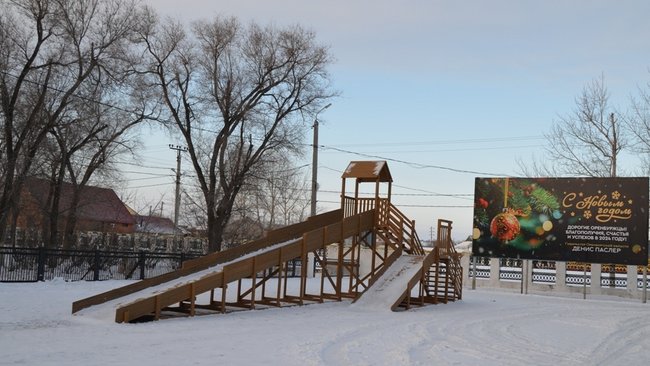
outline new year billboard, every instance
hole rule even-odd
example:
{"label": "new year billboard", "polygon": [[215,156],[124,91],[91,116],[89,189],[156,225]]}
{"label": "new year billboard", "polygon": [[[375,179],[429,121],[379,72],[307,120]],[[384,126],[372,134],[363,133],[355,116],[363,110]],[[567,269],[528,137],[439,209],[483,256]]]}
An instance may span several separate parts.
{"label": "new year billboard", "polygon": [[495,257],[640,265],[648,265],[648,178],[476,178],[473,239],[473,255]]}

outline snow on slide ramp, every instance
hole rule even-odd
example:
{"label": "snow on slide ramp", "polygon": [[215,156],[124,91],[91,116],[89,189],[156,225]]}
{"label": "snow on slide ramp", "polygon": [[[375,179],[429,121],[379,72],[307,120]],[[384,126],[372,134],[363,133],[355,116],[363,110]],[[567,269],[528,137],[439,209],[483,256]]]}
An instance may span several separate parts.
{"label": "snow on slide ramp", "polygon": [[246,254],[231,261],[216,265],[203,270],[198,271],[155,286],[149,287],[133,293],[99,304],[78,311],[75,315],[107,321],[113,321],[115,318],[115,313],[117,309],[136,301],[163,293],[172,289],[198,280],[206,276],[222,271],[224,266],[242,260],[265,253],[292,243],[296,239],[292,239],[281,243],[275,244],[257,251]]}
{"label": "snow on slide ramp", "polygon": [[401,255],[387,270],[359,299],[352,304],[353,307],[366,310],[383,310],[390,311],[393,305],[406,290],[409,281],[422,267],[424,256]]}

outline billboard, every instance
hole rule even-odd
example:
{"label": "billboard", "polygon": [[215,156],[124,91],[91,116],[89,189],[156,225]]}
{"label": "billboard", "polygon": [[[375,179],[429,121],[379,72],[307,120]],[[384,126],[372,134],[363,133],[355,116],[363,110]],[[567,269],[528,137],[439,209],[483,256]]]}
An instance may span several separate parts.
{"label": "billboard", "polygon": [[475,184],[473,242],[472,252],[474,256],[502,257],[545,260],[644,265],[648,265],[648,177],[636,178],[476,178]]}

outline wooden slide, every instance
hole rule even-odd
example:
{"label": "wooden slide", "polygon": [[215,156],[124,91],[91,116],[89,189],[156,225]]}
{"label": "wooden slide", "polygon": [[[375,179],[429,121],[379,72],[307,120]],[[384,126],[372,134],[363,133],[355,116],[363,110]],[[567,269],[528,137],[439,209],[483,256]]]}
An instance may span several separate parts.
{"label": "wooden slide", "polygon": [[[320,294],[309,296],[306,292],[306,266],[301,266],[301,289],[298,295],[277,294],[276,298],[260,297],[255,295],[257,289],[271,279],[286,280],[286,264],[290,261],[299,258],[306,264],[308,252],[317,252],[332,243],[342,243],[344,239],[360,235],[373,229],[374,223],[374,210],[344,218],[340,209],[309,218],[307,221],[270,232],[262,239],[234,248],[185,262],[180,270],[144,280],[94,296],[74,302],[72,306],[72,313],[100,304],[109,305],[115,312],[115,322],[128,322],[149,318],[158,320],[165,309],[193,315],[198,308],[226,312],[226,305],[254,308],[256,302],[280,306],[280,302],[294,302],[300,304],[306,300],[322,300],[328,296],[321,288]],[[234,281],[239,281],[245,278],[250,278],[252,282],[251,289],[242,292],[240,283],[236,303],[227,303],[225,296],[228,284]],[[195,303],[197,295],[211,291],[210,303],[206,305],[199,305]],[[221,289],[222,296],[221,300],[214,300],[214,289]],[[340,299],[340,288],[332,297]],[[178,304],[176,308],[171,307]]]}

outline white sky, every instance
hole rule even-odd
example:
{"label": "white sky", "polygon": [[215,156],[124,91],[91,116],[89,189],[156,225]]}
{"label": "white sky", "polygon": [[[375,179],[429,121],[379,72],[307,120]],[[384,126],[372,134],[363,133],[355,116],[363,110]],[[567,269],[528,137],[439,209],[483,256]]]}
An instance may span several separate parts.
{"label": "white sky", "polygon": [[[603,74],[614,105],[624,109],[630,95],[650,80],[650,21],[650,1],[436,1],[410,0],[397,4],[393,1],[306,1],[302,0],[254,1],[146,0],[162,14],[180,17],[187,22],[216,14],[230,15],[264,24],[300,24],[315,31],[320,42],[329,46],[337,62],[330,68],[335,88],[343,93],[319,118],[321,123],[319,143],[324,146],[401,161],[388,161],[394,180],[394,203],[415,220],[422,239],[429,239],[429,230],[439,218],[454,220],[454,239],[466,238],[470,233],[472,224],[472,197],[407,196],[402,194],[442,193],[447,194],[473,194],[474,178],[480,173],[518,175],[516,159],[528,159],[534,154],[543,159],[542,138],[558,115],[570,112],[576,96],[589,81]],[[320,151],[319,180],[321,191],[318,197],[321,211],[336,208],[340,187],[340,175],[350,160],[375,160],[369,157],[325,148]],[[176,156],[166,145],[181,143],[162,136],[149,140],[142,165],[157,167],[146,171],[172,175]],[[131,187],[157,185],[137,190],[143,195],[164,196],[166,210],[173,207],[173,177],[130,182]],[[433,167],[423,168],[408,163],[451,168],[479,173],[462,173]],[[630,158],[623,163],[633,176],[638,163]],[[306,149],[305,164],[311,163],[311,151]],[[309,134],[304,143],[312,143]],[[303,170],[309,178],[309,166]]]}

